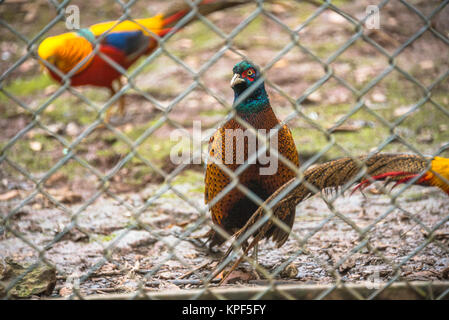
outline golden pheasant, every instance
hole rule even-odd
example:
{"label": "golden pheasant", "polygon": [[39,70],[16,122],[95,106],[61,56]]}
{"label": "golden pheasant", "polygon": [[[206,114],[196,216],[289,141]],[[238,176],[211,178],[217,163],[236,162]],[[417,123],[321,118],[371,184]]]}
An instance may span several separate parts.
{"label": "golden pheasant", "polygon": [[[259,68],[249,61],[242,61],[234,66],[231,86],[234,92],[234,107],[237,114],[219,128],[211,138],[209,144],[209,156],[205,177],[205,203],[211,203],[211,215],[214,224],[222,228],[227,234],[232,235],[244,225],[259,206],[248,194],[251,193],[263,201],[296,175],[286,162],[290,162],[290,167],[299,167],[299,160],[294,141],[287,125],[282,125],[271,108],[270,103]],[[283,161],[272,156],[272,151],[267,159],[251,159],[262,146],[261,140],[246,127],[248,126],[263,134],[273,133],[269,143],[271,151],[276,150],[287,160]],[[275,227],[267,231],[276,241],[283,242],[288,238],[288,234]],[[226,239],[212,229],[209,233],[210,247],[222,244]],[[285,219],[287,225],[292,226],[295,211],[293,207]],[[228,187],[236,179],[239,185],[244,186],[248,190],[241,190],[238,186]],[[244,162],[248,162],[247,168]]]}
{"label": "golden pheasant", "polygon": [[[398,154],[376,154],[371,156],[362,156],[356,159],[350,158],[343,158],[318,165],[304,172],[304,180],[319,191],[328,189],[341,187],[352,182],[358,175],[364,166],[366,167],[366,174],[370,178],[362,180],[355,190],[362,188],[374,181],[379,180],[396,181],[396,184],[409,182],[417,185],[438,187],[449,195],[449,158],[435,157],[431,159],[426,159],[416,155]],[[273,216],[290,226],[291,213],[299,202],[315,193],[303,182],[298,184],[299,179],[293,178],[276,191],[265,201],[264,206],[272,210]],[[270,238],[270,231],[274,225],[273,219],[269,219],[251,235],[253,238],[250,244],[244,246],[244,254],[232,267],[231,271],[235,269],[242,260],[243,256],[261,240]],[[247,222],[244,227],[234,234],[235,240],[243,243],[248,240],[243,238],[249,229],[267,213],[261,205]],[[270,204],[273,200],[286,190],[291,190],[276,203]],[[236,248],[231,245],[222,261]],[[279,248],[285,242],[273,238]]]}
{"label": "golden pheasant", "polygon": [[[87,85],[108,88],[113,96],[117,92],[112,83],[117,82],[121,88],[120,79],[123,71],[127,69],[143,55],[149,55],[157,48],[158,42],[154,36],[162,37],[172,30],[175,25],[186,15],[190,12],[191,7],[183,1],[174,4],[163,14],[159,14],[151,18],[120,21],[113,21],[96,24],[91,27],[46,38],[39,45],[38,54],[43,61],[43,65],[49,72],[52,78],[59,82],[70,81],[70,86],[82,86]],[[199,14],[205,15],[226,8],[246,3],[249,0],[203,0],[198,7]],[[124,96],[122,95],[119,101],[119,113],[124,114]],[[109,121],[111,107],[106,114],[105,122]],[[64,76],[70,73],[70,77],[64,80]],[[188,21],[190,22],[194,20],[196,16]]]}

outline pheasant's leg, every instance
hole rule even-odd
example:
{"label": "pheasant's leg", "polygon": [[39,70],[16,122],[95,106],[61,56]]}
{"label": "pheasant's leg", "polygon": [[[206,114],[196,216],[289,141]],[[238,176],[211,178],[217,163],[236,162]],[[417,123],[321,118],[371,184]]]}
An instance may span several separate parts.
{"label": "pheasant's leg", "polygon": [[106,112],[105,118],[104,121],[105,123],[109,123],[112,113],[112,109],[110,107]]}
{"label": "pheasant's leg", "polygon": [[[222,279],[219,284],[219,285],[223,284],[228,277],[238,266],[243,260],[246,254],[247,256],[248,252],[248,251],[256,245],[257,245],[259,240],[260,240],[260,235],[262,234],[258,234],[253,240],[250,245],[249,245],[245,248],[243,253],[240,258],[236,261],[229,271]],[[230,252],[233,247],[231,246],[227,253],[220,262],[224,261],[224,260]]]}
{"label": "pheasant's leg", "polygon": [[256,261],[254,262],[258,263],[258,242],[254,247],[252,255],[252,258]]}
{"label": "pheasant's leg", "polygon": [[[119,106],[118,110],[121,116],[123,116],[125,112],[125,98],[122,94],[119,98]],[[117,83],[118,83],[118,89],[114,89],[113,83],[109,88],[109,89],[111,93],[110,97],[112,97],[121,89],[122,85],[121,79],[120,77]],[[113,109],[111,105],[107,110],[106,113],[104,122],[108,124],[113,113]]]}
{"label": "pheasant's leg", "polygon": [[[105,123],[109,123],[112,113],[112,108],[110,105],[109,107],[106,111],[106,113],[104,121]],[[111,85],[110,89],[109,87],[111,93],[110,97],[112,97],[116,94],[116,90],[114,89],[112,85]]]}
{"label": "pheasant's leg", "polygon": [[[256,264],[257,267],[258,263],[258,243],[256,243],[253,249],[252,256],[252,257]],[[260,277],[256,266],[255,271],[255,273],[257,278],[260,279]]]}
{"label": "pheasant's leg", "polygon": [[[126,95],[122,94],[119,99],[119,115],[123,117],[125,113],[125,96]],[[118,90],[120,90],[123,86],[122,79],[121,76],[118,80],[119,87]]]}
{"label": "pheasant's leg", "polygon": [[119,113],[121,117],[122,115],[122,118],[125,114],[125,97],[123,94],[119,99]]}
{"label": "pheasant's leg", "polygon": [[[102,123],[98,124],[96,128],[99,129],[105,129],[106,127],[105,123],[106,124],[108,124],[110,120],[112,112],[112,108],[110,106],[106,111],[106,113],[104,119],[104,123]],[[110,89],[111,93],[111,97],[115,94],[115,90],[114,90],[111,85]]]}

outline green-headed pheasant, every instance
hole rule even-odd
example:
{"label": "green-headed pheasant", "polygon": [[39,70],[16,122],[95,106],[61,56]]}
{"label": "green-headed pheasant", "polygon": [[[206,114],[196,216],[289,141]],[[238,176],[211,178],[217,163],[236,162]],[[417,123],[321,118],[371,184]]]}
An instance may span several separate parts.
{"label": "green-headed pheasant", "polygon": [[[231,86],[234,92],[234,107],[236,111],[234,116],[214,133],[209,142],[209,156],[205,178],[205,203],[211,203],[211,214],[214,224],[220,227],[231,236],[246,223],[259,206],[248,194],[237,187],[227,188],[233,181],[232,174],[237,171],[235,175],[239,184],[264,201],[279,188],[297,175],[294,169],[299,166],[299,162],[297,150],[289,128],[279,121],[272,109],[270,103],[259,68],[249,61],[242,61],[234,66]],[[274,149],[286,159],[279,159],[273,156],[273,152],[269,152],[269,159],[274,162],[267,163],[258,156],[257,161],[250,161],[263,145],[247,126],[268,135],[272,132],[268,149]],[[281,244],[285,242],[289,235],[284,231],[274,226],[267,233],[277,242]],[[209,234],[210,247],[221,244],[227,239],[212,229]],[[294,207],[285,219],[287,225],[292,226],[295,212]]]}

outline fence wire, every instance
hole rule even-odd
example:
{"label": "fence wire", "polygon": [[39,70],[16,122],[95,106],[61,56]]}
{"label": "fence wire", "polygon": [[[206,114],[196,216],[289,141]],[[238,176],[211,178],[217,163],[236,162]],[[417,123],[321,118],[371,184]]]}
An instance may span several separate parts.
{"label": "fence wire", "polygon": [[[159,298],[152,292],[173,288],[192,289],[189,298],[213,297],[218,299],[242,297],[241,293],[215,290],[219,257],[194,236],[211,228],[222,235],[223,230],[211,222],[209,209],[235,187],[260,206],[265,201],[239,182],[239,176],[250,164],[250,158],[234,172],[223,166],[232,181],[210,204],[204,206],[201,192],[189,190],[188,186],[202,189],[205,163],[197,160],[207,158],[208,134],[190,155],[190,162],[176,165],[161,157],[172,130],[180,129],[193,141],[192,121],[196,119],[213,131],[235,114],[229,82],[233,64],[243,59],[259,62],[273,109],[292,130],[302,162],[299,169],[279,154],[279,159],[297,173],[296,185],[302,183],[305,169],[336,156],[354,157],[393,150],[430,157],[446,155],[449,148],[449,105],[447,90],[449,41],[447,25],[449,1],[377,1],[380,29],[367,28],[377,11],[364,10],[371,4],[365,1],[247,1],[238,7],[208,15],[199,14],[199,1],[186,2],[192,10],[175,25],[180,28],[160,37],[151,32],[159,47],[126,70],[97,49],[109,31],[94,42],[94,52],[111,64],[126,80],[123,86],[106,99],[103,89],[71,87],[71,77],[82,67],[82,63],[66,74],[37,54],[38,45],[46,37],[64,32],[67,5],[81,5],[80,18],[95,23],[105,20],[83,4],[68,0],[30,3],[18,1],[1,2],[2,63],[0,81],[1,130],[0,173],[1,182],[0,251],[0,294],[7,298],[27,297],[44,293],[53,297],[84,298],[94,294],[133,292],[129,297]],[[329,195],[309,186],[317,196],[298,205],[295,224],[287,243],[279,249],[263,241],[258,262],[246,256],[235,282],[260,286],[244,298],[343,298],[374,299],[403,282],[419,297],[430,297],[421,284],[431,281],[443,281],[449,277],[448,232],[449,208],[442,192],[412,186],[413,180],[392,191],[377,184],[370,195],[343,195],[358,179]],[[112,7],[118,22],[139,19],[148,7],[164,8],[165,1],[115,1],[100,3]],[[115,108],[123,95],[130,106],[126,116],[105,122],[106,112]],[[325,284],[303,295],[281,284]],[[61,85],[47,80],[36,67],[43,64],[62,78]],[[24,6],[29,21],[22,24],[9,16]],[[269,220],[288,231],[289,227],[268,213],[251,231]],[[444,283],[431,298],[447,298],[449,289]],[[331,123],[324,121],[327,112],[333,116]],[[240,118],[241,124],[251,130],[250,125]],[[236,259],[234,253],[222,265]],[[354,49],[365,53],[356,57]],[[357,118],[362,113],[369,121]],[[182,29],[194,17],[196,21]]]}

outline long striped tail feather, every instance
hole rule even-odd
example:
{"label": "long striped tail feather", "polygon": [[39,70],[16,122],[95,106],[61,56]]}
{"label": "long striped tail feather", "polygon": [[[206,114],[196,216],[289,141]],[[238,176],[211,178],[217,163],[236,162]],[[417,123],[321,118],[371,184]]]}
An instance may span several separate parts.
{"label": "long striped tail feather", "polygon": [[[425,186],[436,186],[449,195],[449,159],[440,157],[428,159],[416,155],[400,154],[377,154],[370,156],[361,156],[356,159],[350,158],[343,158],[321,164],[305,171],[303,180],[312,185],[319,190],[335,190],[351,182],[356,178],[362,168],[359,163],[365,164],[367,178],[359,178],[359,183],[351,194],[358,190],[362,190],[374,181],[396,182],[393,188],[402,183],[410,183]],[[248,246],[246,243],[250,239],[243,239],[249,229],[258,221],[263,218],[266,213],[263,207],[270,207],[274,216],[282,221],[288,211],[302,201],[314,194],[303,182],[294,187],[289,193],[271,207],[270,204],[282,192],[296,182],[297,178],[293,178],[272,194],[239,231],[234,234],[234,240],[245,244],[244,253],[232,267],[228,275],[238,266],[248,252],[252,248],[261,240],[269,235],[268,231],[274,226],[273,220],[269,219],[252,234],[252,239]],[[220,262],[224,261],[236,248],[232,243]],[[280,240],[274,239],[279,247],[288,239],[284,238]],[[221,282],[227,278],[225,276]]]}

